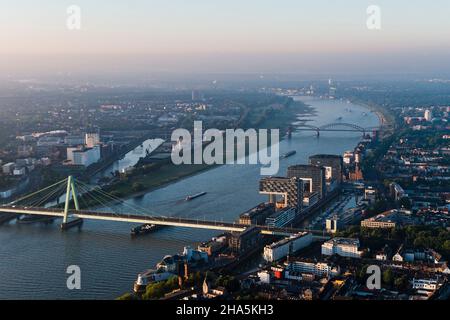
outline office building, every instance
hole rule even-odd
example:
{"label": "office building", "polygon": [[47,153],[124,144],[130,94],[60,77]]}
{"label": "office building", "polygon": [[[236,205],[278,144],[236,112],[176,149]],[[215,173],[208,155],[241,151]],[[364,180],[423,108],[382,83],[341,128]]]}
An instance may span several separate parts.
{"label": "office building", "polygon": [[250,225],[261,225],[265,223],[267,217],[271,216],[275,211],[275,205],[270,203],[262,203],[257,206],[241,214],[239,218],[239,224]]}
{"label": "office building", "polygon": [[265,222],[266,225],[272,227],[276,227],[280,228],[288,225],[295,219],[297,212],[295,208],[291,207],[287,207],[278,211],[277,211],[267,218]]}
{"label": "office building", "polygon": [[328,184],[333,180],[337,181],[338,185],[342,182],[343,164],[343,160],[342,156],[336,155],[320,154],[322,155],[316,155],[309,157],[309,162],[311,165],[320,166],[325,168],[325,177]]}
{"label": "office building", "polygon": [[229,247],[231,251],[238,254],[255,247],[255,246],[260,240],[260,230],[256,227],[248,227],[245,231],[241,232],[232,232],[229,238]]}
{"label": "office building", "polygon": [[312,193],[317,192],[320,198],[324,197],[326,192],[325,169],[326,168],[318,166],[312,165],[296,165],[288,167],[287,175],[289,179],[295,177],[301,179],[303,182],[303,193]]}
{"label": "office building", "polygon": [[312,234],[304,232],[305,233],[299,233],[269,245],[265,246],[263,254],[264,259],[269,262],[277,261],[289,255],[294,253],[299,250],[308,246],[312,243]]}
{"label": "office building", "polygon": [[326,276],[327,277],[332,277],[336,276],[340,274],[340,266],[322,262],[318,262],[300,261],[302,260],[296,261],[295,260],[289,262],[287,266],[287,271],[289,272],[302,273],[313,274],[320,277]]}
{"label": "office building", "polygon": [[323,255],[333,255],[335,254],[344,257],[357,258],[361,258],[362,253],[359,249],[360,244],[358,239],[346,238],[342,238],[336,237],[322,244],[321,249]]}
{"label": "office building", "polygon": [[[260,184],[259,189],[261,194],[265,194],[269,195],[269,202],[275,204],[279,208],[283,208],[290,207],[294,208],[299,212],[301,211],[303,202],[303,191],[302,180],[294,177],[293,178],[277,177],[268,177],[260,180]],[[282,196],[282,200],[278,202],[277,196]]]}

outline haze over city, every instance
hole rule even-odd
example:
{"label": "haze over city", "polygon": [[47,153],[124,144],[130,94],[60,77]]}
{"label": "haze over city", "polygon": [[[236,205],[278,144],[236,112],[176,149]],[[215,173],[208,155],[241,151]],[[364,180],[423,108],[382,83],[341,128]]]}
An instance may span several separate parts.
{"label": "haze over city", "polygon": [[[18,1],[0,4],[0,41],[4,44],[0,49],[0,71],[10,76],[67,73],[73,74],[165,72],[174,73],[290,73],[313,74],[365,74],[392,75],[399,74],[444,75],[450,73],[450,22],[448,18],[450,3],[444,0],[432,1],[355,1],[318,1],[272,0],[254,1],[184,0],[164,1],[160,0],[123,2],[99,1]],[[366,25],[368,6],[374,4],[381,8],[381,30],[369,30]],[[71,5],[77,5],[81,10],[81,30],[67,30],[66,21],[68,16],[66,9]]]}

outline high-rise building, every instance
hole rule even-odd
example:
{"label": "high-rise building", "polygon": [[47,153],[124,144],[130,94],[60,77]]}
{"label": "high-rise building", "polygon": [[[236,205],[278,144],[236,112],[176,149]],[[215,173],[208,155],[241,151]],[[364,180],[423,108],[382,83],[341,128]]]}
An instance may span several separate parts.
{"label": "high-rise building", "polygon": [[100,135],[97,131],[96,133],[86,133],[85,138],[85,144],[87,148],[92,148],[95,146],[100,144]]}
{"label": "high-rise building", "polygon": [[427,109],[424,113],[424,117],[426,121],[431,121],[433,117],[432,112],[431,110]]}
{"label": "high-rise building", "polygon": [[339,184],[342,182],[343,160],[342,156],[338,155],[320,154],[321,155],[316,155],[309,157],[309,164],[317,166],[321,166],[325,168],[325,176],[327,183],[330,183],[333,179]]}
{"label": "high-rise building", "polygon": [[[291,178],[281,177],[268,177],[260,180],[260,185],[259,189],[261,194],[265,194],[269,195],[269,203],[277,203],[277,207],[283,207],[281,208],[291,207],[295,208],[297,212],[301,211],[302,207],[303,199],[303,184],[301,179],[295,177]],[[276,198],[279,194],[283,197],[283,201],[280,203],[278,203]]]}
{"label": "high-rise building", "polygon": [[319,194],[319,198],[323,198],[326,192],[325,169],[326,168],[318,166],[312,165],[296,165],[288,167],[287,178],[291,178],[295,177],[301,179],[303,182],[303,192],[306,194],[310,194],[316,192]]}

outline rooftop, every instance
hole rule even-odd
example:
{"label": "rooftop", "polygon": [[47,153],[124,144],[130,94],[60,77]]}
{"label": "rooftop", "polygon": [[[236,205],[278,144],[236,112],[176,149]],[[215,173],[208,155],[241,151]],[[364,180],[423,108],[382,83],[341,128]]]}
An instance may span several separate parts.
{"label": "rooftop", "polygon": [[347,238],[337,237],[331,239],[324,243],[330,243],[334,245],[348,245],[355,246],[359,247],[359,239],[353,238]]}

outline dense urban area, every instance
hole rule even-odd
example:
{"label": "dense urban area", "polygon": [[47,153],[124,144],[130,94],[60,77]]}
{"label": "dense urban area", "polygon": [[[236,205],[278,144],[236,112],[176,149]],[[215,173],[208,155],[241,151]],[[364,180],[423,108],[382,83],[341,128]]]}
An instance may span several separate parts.
{"label": "dense urban area", "polygon": [[[411,300],[448,299],[449,293],[450,226],[449,221],[450,193],[450,83],[437,79],[415,81],[367,82],[329,80],[250,84],[240,87],[215,84],[198,88],[156,89],[85,85],[79,86],[19,83],[1,98],[0,121],[0,200],[4,206],[71,176],[87,185],[95,185],[113,201],[136,196],[214,167],[204,164],[175,166],[170,159],[176,143],[170,140],[170,133],[177,128],[192,130],[194,121],[202,120],[204,129],[251,128],[279,128],[283,139],[291,139],[297,129],[316,130],[304,124],[293,124],[296,114],[315,112],[308,104],[292,98],[304,96],[327,100],[340,100],[362,105],[379,118],[380,125],[367,132],[355,125],[349,130],[356,130],[362,137],[354,149],[341,154],[330,154],[325,150],[308,156],[308,162],[295,164],[276,176],[261,177],[257,192],[268,199],[240,214],[233,223],[244,231],[225,231],[193,247],[188,245],[138,274],[129,291],[117,299],[202,300],[206,299],[371,300]],[[0,224],[51,223],[55,217],[1,213]],[[163,226],[145,224],[132,227],[131,236],[144,238],[146,233],[158,233]],[[33,207],[59,207],[63,191],[35,201]],[[138,156],[134,164],[117,168],[112,165],[130,153]],[[373,272],[380,269],[380,285],[370,286]],[[81,197],[88,209],[90,191],[88,187]],[[193,201],[204,194],[190,195],[188,191],[186,201]],[[317,128],[317,140],[325,128]],[[288,158],[299,149],[280,156]],[[342,127],[337,118],[336,128]]]}

